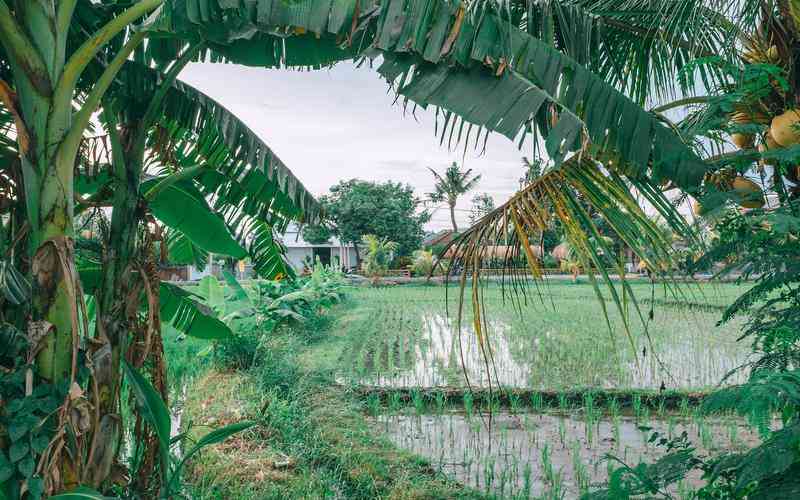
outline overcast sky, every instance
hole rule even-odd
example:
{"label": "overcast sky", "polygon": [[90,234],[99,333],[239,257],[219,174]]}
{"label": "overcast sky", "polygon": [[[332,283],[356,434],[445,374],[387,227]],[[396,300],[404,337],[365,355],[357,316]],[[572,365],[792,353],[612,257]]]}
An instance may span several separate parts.
{"label": "overcast sky", "polygon": [[[465,167],[483,175],[476,190],[464,196],[458,205],[457,220],[460,227],[467,225],[471,197],[476,193],[488,192],[499,205],[516,191],[523,170],[521,160],[523,155],[512,142],[497,134],[490,136],[485,154],[481,156],[470,147],[464,158],[462,148],[452,152],[440,146],[434,132],[434,113],[417,109],[416,120],[409,113],[404,116],[400,104],[392,106],[393,96],[387,93],[387,84],[369,67],[356,68],[352,63],[342,63],[331,69],[309,72],[294,72],[218,64],[192,64],[183,71],[180,78],[215,98],[240,118],[264,140],[312,193],[318,195],[326,193],[329,187],[341,180],[356,178],[375,181],[393,180],[411,184],[421,199],[433,188],[433,179],[427,167],[441,171],[453,161],[464,161]],[[442,207],[434,215],[427,229],[450,228],[448,211]]]}

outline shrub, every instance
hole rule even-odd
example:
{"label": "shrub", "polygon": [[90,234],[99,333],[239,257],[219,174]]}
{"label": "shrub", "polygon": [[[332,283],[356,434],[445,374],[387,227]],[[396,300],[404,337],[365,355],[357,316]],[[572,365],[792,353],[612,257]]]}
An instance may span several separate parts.
{"label": "shrub", "polygon": [[431,252],[424,250],[418,250],[413,253],[413,261],[411,265],[411,269],[414,275],[426,277],[430,275],[432,269],[435,263],[433,254]]}

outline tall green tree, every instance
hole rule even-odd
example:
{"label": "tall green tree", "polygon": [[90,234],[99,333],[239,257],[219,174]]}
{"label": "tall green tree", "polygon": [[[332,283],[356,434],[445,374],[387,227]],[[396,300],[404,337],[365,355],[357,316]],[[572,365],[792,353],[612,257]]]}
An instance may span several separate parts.
{"label": "tall green tree", "polygon": [[472,169],[462,171],[455,161],[445,170],[444,174],[440,174],[431,168],[429,168],[435,179],[434,191],[428,194],[430,200],[434,202],[446,202],[449,208],[452,227],[454,232],[457,233],[458,229],[455,217],[455,209],[458,198],[475,187],[481,178],[481,175],[472,175]]}
{"label": "tall green tree", "polygon": [[320,203],[333,228],[333,232],[343,241],[359,245],[365,235],[373,235],[380,239],[386,239],[396,243],[396,255],[401,256],[409,255],[420,246],[424,233],[423,226],[431,218],[427,210],[421,210],[421,201],[415,196],[412,186],[390,181],[379,183],[353,179],[347,181],[343,181],[330,188],[330,194],[320,198]]}

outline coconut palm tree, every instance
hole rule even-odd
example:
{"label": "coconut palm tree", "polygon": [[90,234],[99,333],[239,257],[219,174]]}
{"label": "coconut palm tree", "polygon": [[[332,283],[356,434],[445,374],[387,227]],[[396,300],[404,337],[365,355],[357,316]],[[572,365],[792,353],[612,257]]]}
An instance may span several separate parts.
{"label": "coconut palm tree", "polygon": [[451,221],[454,233],[458,233],[458,229],[455,217],[455,208],[458,198],[475,187],[481,178],[480,174],[476,175],[472,175],[472,169],[462,171],[455,161],[441,175],[431,168],[429,168],[435,179],[434,192],[428,194],[430,200],[434,202],[446,202],[449,208]]}

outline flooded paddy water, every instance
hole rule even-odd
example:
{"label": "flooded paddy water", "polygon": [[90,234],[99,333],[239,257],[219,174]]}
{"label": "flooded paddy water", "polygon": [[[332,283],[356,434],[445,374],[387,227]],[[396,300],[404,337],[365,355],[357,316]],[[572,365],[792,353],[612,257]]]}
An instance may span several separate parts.
{"label": "flooded paddy water", "polygon": [[[383,432],[397,445],[427,458],[434,467],[460,482],[505,498],[576,498],[591,485],[600,483],[609,476],[609,467],[619,467],[619,463],[605,458],[611,454],[633,466],[641,460],[651,461],[664,455],[665,450],[647,442],[653,431],[671,439],[685,432],[701,453],[726,450],[742,450],[756,442],[757,437],[753,430],[734,419],[707,419],[690,415],[670,414],[648,417],[609,415],[590,417],[551,413],[510,413],[506,411],[497,411],[492,414],[490,425],[487,416],[469,415],[463,412],[419,415],[404,413],[378,415],[374,420],[375,428]],[[682,487],[699,484],[699,476],[693,475],[675,489],[680,495]],[[645,426],[653,430],[640,430]]]}
{"label": "flooded paddy water", "polygon": [[[630,339],[626,333],[619,314],[611,305],[607,308],[611,330],[606,323],[601,306],[588,286],[559,284],[548,298],[554,302],[528,306],[521,315],[508,302],[504,303],[497,288],[488,290],[486,342],[481,346],[471,325],[471,311],[465,310],[460,330],[453,315],[456,306],[451,300],[449,317],[445,308],[442,287],[414,287],[357,291],[357,300],[363,301],[363,317],[353,328],[351,345],[340,361],[338,380],[343,384],[397,387],[436,387],[495,386],[558,390],[580,387],[599,388],[635,388],[695,390],[715,386],[728,373],[745,362],[750,351],[749,346],[736,341],[739,325],[735,322],[720,327],[716,324],[722,312],[715,310],[697,310],[669,305],[657,305],[652,318],[644,324],[636,318],[630,320]],[[727,383],[738,383],[746,377],[745,371],[728,378]],[[647,285],[639,287],[641,295],[651,295]]]}
{"label": "flooded paddy water", "polygon": [[[337,364],[336,379],[343,385],[382,392],[403,391],[407,397],[402,405],[396,397],[387,407],[385,398],[366,397],[375,428],[401,447],[428,458],[432,465],[460,482],[495,493],[502,498],[575,498],[589,486],[608,479],[609,453],[630,464],[657,458],[665,451],[646,442],[654,430],[669,438],[685,433],[700,452],[741,449],[759,438],[741,419],[702,416],[684,400],[681,405],[650,407],[638,403],[636,395],[620,405],[613,399],[601,409],[592,407],[592,394],[599,391],[708,392],[720,383],[733,384],[746,380],[747,372],[729,373],[747,361],[750,346],[735,341],[740,327],[736,322],[717,326],[722,306],[744,290],[733,285],[700,289],[692,301],[702,307],[684,305],[665,294],[659,297],[649,284],[635,285],[637,297],[652,297],[655,305],[651,318],[649,304],[640,304],[645,321],[639,321],[631,306],[629,337],[613,304],[605,304],[610,328],[601,307],[589,285],[550,284],[546,302],[528,304],[521,315],[494,285],[486,289],[486,342],[481,345],[471,326],[471,312],[467,304],[460,327],[452,316],[457,307],[452,289],[447,314],[441,287],[400,287],[354,291],[357,315],[348,331],[348,344]],[[498,404],[492,411],[491,425],[472,408],[467,393],[489,387],[521,391],[554,393],[584,391],[589,399],[575,406],[564,404],[556,411],[532,400],[510,410]],[[413,397],[417,391],[442,389],[462,395],[456,412],[450,403],[438,405]],[[698,477],[689,477],[688,485],[698,482]]]}

